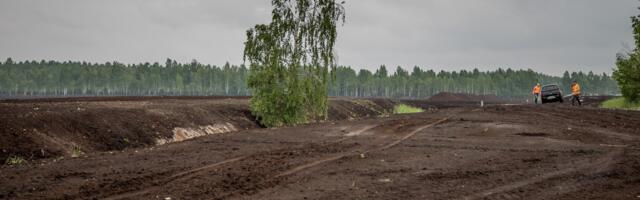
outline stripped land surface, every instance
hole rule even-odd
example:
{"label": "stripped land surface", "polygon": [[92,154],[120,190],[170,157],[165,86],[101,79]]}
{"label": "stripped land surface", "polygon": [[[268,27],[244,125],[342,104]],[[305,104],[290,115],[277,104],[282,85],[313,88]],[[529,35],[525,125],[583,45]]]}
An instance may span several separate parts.
{"label": "stripped land surface", "polygon": [[[415,114],[393,115],[347,118],[293,127],[273,128],[261,128],[248,125],[230,132],[219,133],[155,146],[131,147],[116,151],[102,151],[98,149],[76,158],[39,158],[22,165],[12,166],[5,165],[0,168],[0,199],[165,199],[169,197],[173,199],[636,199],[640,194],[640,112],[598,109],[594,107],[573,107],[566,105],[491,105],[483,108],[468,104],[457,107],[448,102],[447,106]],[[193,105],[196,100],[176,99],[172,103]],[[411,104],[426,106],[428,102],[406,101]],[[21,102],[6,102],[15,108]],[[344,108],[338,110],[349,109],[351,104],[343,104]],[[50,104],[70,104],[63,101]],[[241,111],[244,106],[233,106]]]}

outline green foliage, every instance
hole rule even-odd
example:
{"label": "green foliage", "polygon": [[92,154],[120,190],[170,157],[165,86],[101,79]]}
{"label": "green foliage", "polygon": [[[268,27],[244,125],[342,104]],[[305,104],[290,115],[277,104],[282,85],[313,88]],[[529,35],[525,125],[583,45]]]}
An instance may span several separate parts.
{"label": "green foliage", "polygon": [[418,98],[426,98],[440,92],[451,92],[483,95],[492,94],[508,99],[523,99],[530,98],[531,91],[536,82],[543,84],[559,84],[565,92],[570,91],[569,87],[573,79],[579,80],[582,87],[584,95],[613,95],[618,93],[616,82],[606,74],[600,74],[577,72],[565,72],[562,78],[538,73],[531,70],[524,70],[500,69],[493,71],[482,72],[477,69],[469,71],[465,70],[448,72],[444,71],[436,72],[432,70],[423,70],[419,67],[414,67],[410,72],[400,67],[396,68],[395,73],[388,75],[386,66],[382,66],[373,73],[363,68],[357,73],[349,67],[339,67],[335,68],[336,79],[331,86],[329,95],[336,96],[379,97],[392,97],[401,98],[405,97]]}
{"label": "green foliage", "polygon": [[75,158],[84,155],[84,153],[81,149],[80,147],[76,146],[75,145],[72,149],[71,153],[71,157]]}
{"label": "green foliage", "polygon": [[414,107],[404,104],[400,104],[395,106],[394,107],[394,113],[397,114],[418,113],[423,112],[424,112],[424,110],[420,108]]}
{"label": "green foliage", "polygon": [[630,101],[636,102],[640,100],[640,55],[634,53],[628,57],[620,56],[619,55],[616,63],[617,67],[613,74],[614,79],[618,82],[622,95]]}
{"label": "green foliage", "polygon": [[251,63],[249,75],[247,79],[248,85],[252,92],[251,107],[252,112],[264,126],[280,126],[286,124],[294,124],[306,122],[310,118],[327,118],[327,99],[329,76],[329,69],[334,67],[334,54],[333,50],[337,36],[337,24],[340,20],[344,21],[344,8],[333,0],[271,0],[274,7],[272,14],[272,21],[269,25],[260,24],[248,30],[244,53],[244,59]]}
{"label": "green foliage", "polygon": [[223,68],[213,65],[205,65],[194,61],[184,64],[178,63],[174,60],[168,59],[164,65],[157,63],[123,64],[116,62],[101,63],[44,61],[27,61],[15,62],[9,58],[4,63],[0,61],[0,96],[129,96],[133,95],[138,96],[165,95],[169,96],[180,95],[249,95],[249,91],[246,85],[246,78],[248,70],[245,66],[232,65],[226,64]]}
{"label": "green foliage", "polygon": [[620,90],[622,94],[627,100],[627,101],[636,102],[640,101],[640,16],[631,16],[634,38],[636,41],[636,46],[633,52],[625,54],[618,54],[616,63],[617,67],[614,71],[613,76],[620,86]]}
{"label": "green foliage", "polygon": [[622,97],[618,98],[616,98],[608,100],[602,103],[601,107],[604,108],[619,109],[623,109],[640,110],[640,102],[631,102],[626,99]]}
{"label": "green foliage", "polygon": [[[246,85],[248,69],[242,65],[226,64],[222,67],[200,64],[196,62],[181,64],[169,59],[164,65],[147,63],[126,65],[115,62],[111,63],[62,62],[52,61],[26,61],[16,62],[8,58],[4,63],[0,61],[0,96],[36,95],[41,96],[89,96],[164,95],[251,95]],[[585,95],[613,95],[619,94],[617,82],[606,74],[595,74],[591,72],[565,72],[562,77],[549,76],[528,70],[501,69],[483,72],[476,69],[469,71],[464,70],[448,72],[444,71],[436,72],[415,67],[411,71],[395,69],[393,74],[389,74],[384,66],[372,72],[365,69],[355,70],[348,66],[339,66],[332,69],[333,79],[329,85],[329,96],[377,97],[400,97],[423,98],[442,92],[452,92],[476,94],[493,94],[512,99],[528,98],[534,83],[539,80],[542,84],[559,83],[565,92],[569,91],[571,80],[575,79],[579,80]]]}
{"label": "green foliage", "polygon": [[9,157],[5,160],[5,164],[10,165],[19,165],[24,163],[27,161],[23,158],[18,156],[11,156]]}

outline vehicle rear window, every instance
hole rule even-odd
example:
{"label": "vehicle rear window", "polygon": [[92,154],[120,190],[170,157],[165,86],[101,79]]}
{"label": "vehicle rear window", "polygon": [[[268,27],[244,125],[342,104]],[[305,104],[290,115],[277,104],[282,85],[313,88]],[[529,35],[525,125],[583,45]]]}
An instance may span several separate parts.
{"label": "vehicle rear window", "polygon": [[548,91],[557,90],[559,89],[557,85],[548,85],[550,86],[545,86],[541,89],[544,91]]}

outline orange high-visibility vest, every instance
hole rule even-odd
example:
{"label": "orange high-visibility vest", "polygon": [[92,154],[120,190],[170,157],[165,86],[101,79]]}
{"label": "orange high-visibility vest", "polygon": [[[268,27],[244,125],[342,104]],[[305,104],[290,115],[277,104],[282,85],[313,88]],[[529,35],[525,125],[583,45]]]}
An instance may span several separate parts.
{"label": "orange high-visibility vest", "polygon": [[540,85],[536,85],[533,89],[533,92],[531,92],[535,95],[536,94],[540,94],[541,90],[541,86]]}
{"label": "orange high-visibility vest", "polygon": [[579,84],[576,83],[571,86],[572,94],[575,95],[579,95],[581,94],[581,90]]}

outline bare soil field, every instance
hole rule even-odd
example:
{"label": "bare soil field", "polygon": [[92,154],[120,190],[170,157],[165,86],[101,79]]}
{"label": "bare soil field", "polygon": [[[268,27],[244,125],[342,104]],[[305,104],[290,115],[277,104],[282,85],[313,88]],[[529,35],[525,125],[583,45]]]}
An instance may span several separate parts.
{"label": "bare soil field", "polygon": [[[0,167],[0,199],[333,199],[637,199],[640,195],[640,112],[599,109],[595,105],[576,107],[560,104],[536,105],[490,105],[482,108],[474,104],[449,102],[442,103],[417,100],[355,99],[331,99],[330,120],[292,127],[261,128],[252,120],[247,108],[247,98],[162,98],[43,100],[25,100],[0,102],[3,159],[11,155],[34,155],[26,164]],[[425,113],[390,115],[390,109],[399,102],[430,108]],[[82,156],[70,158],[69,146],[80,145],[85,152]],[[595,97],[588,101],[595,102],[606,98]]]}
{"label": "bare soil field", "polygon": [[[250,114],[248,97],[79,97],[77,98],[52,98],[5,100],[0,102],[0,142],[0,160],[4,161],[9,156],[19,156],[30,160],[66,156],[71,156],[78,149],[84,153],[106,151],[116,151],[128,148],[145,147],[185,140],[199,136],[238,131],[261,127]],[[330,99],[329,120],[351,120],[359,118],[387,115],[391,112],[395,103],[387,99],[341,99]]]}
{"label": "bare soil field", "polygon": [[492,94],[490,95],[480,95],[464,94],[456,93],[442,92],[435,95],[431,96],[428,100],[432,102],[478,102],[483,101],[489,103],[494,102],[494,103],[498,102],[502,102],[503,100],[497,96]]}

